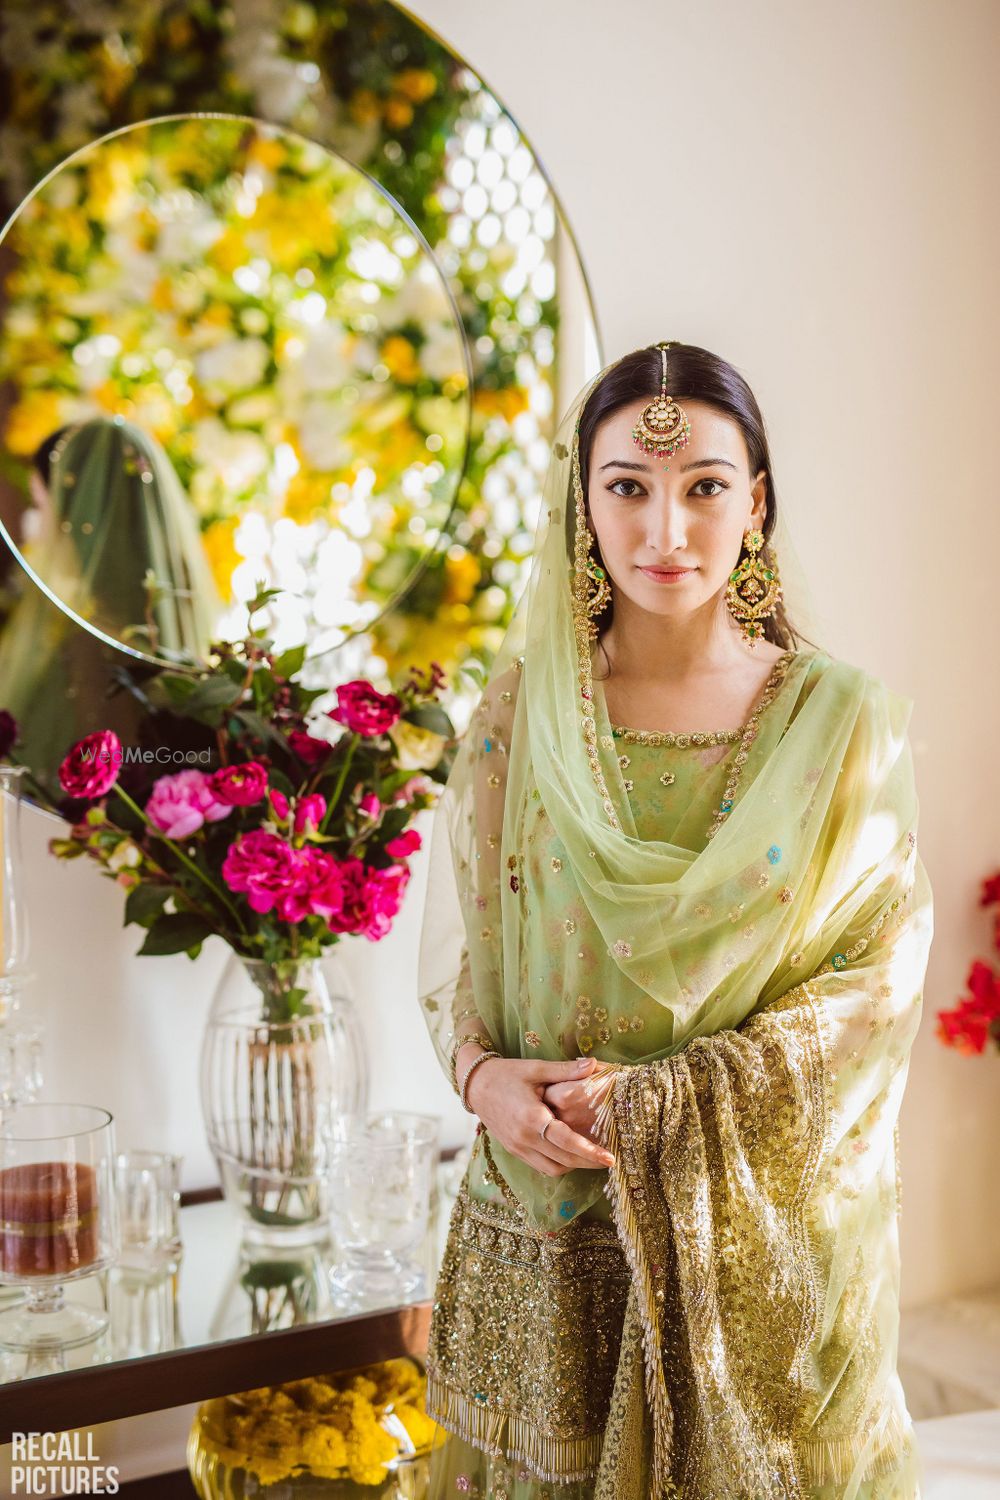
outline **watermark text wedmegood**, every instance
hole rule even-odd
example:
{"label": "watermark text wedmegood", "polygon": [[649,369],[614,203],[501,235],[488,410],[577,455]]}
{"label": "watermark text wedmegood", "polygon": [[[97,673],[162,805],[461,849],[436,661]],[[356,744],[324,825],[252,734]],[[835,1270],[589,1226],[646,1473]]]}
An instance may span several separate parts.
{"label": "watermark text wedmegood", "polygon": [[206,747],[199,750],[174,748],[167,746],[158,746],[154,749],[130,745],[113,750],[105,748],[95,749],[92,745],[81,750],[81,758],[85,763],[113,764],[120,766],[124,764],[165,764],[170,762],[193,766],[210,764],[213,753],[212,747]]}

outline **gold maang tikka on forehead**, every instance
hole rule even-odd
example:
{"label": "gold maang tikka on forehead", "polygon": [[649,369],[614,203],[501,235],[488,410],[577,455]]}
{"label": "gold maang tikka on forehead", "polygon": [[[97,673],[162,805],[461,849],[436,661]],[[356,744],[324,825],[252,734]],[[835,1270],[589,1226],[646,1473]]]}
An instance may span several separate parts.
{"label": "gold maang tikka on forehead", "polygon": [[668,458],[689,443],[691,426],[684,409],[667,392],[667,342],[661,342],[655,346],[661,350],[662,369],[660,394],[644,407],[632,432],[633,440],[642,451],[657,458]]}

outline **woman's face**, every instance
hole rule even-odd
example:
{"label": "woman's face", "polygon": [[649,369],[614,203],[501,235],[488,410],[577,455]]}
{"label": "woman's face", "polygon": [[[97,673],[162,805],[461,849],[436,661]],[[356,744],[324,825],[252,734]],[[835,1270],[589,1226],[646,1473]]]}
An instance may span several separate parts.
{"label": "woman's face", "polygon": [[596,429],[591,447],[587,494],[591,524],[616,596],[624,595],[638,607],[656,614],[688,613],[720,594],[739,559],[744,532],[764,523],[766,470],[750,476],[745,438],[736,422],[707,403],[677,398],[692,425],[688,444],[668,459],[651,458],[636,445],[630,433],[648,400],[638,400],[612,413]]}

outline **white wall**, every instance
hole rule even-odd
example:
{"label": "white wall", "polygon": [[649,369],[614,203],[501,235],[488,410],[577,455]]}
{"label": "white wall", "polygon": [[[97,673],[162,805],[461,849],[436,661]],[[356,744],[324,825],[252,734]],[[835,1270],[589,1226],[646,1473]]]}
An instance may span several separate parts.
{"label": "white wall", "polygon": [[[1000,1280],[1000,1190],[993,1165],[1000,1117],[1000,1057],[969,1061],[945,1052],[933,1038],[934,1010],[958,996],[971,955],[988,951],[985,915],[976,911],[979,877],[1000,862],[1000,817],[996,793],[997,621],[992,583],[1000,542],[994,451],[999,296],[993,262],[1000,220],[993,161],[1000,111],[995,75],[1000,13],[989,1],[812,5],[704,0],[693,6],[589,0],[510,0],[501,8],[457,0],[424,0],[411,8],[479,67],[529,135],[558,187],[592,280],[607,357],[666,336],[700,343],[732,359],[751,380],[768,418],[780,495],[818,600],[823,643],[916,699],[913,729],[922,807],[920,844],[936,890],[937,933],[902,1121],[904,1300],[910,1304]],[[200,960],[134,958],[139,932],[121,928],[121,893],[81,862],[63,867],[44,852],[51,824],[29,811],[25,870],[33,924],[37,1007],[49,1022],[48,1095],[103,1101],[116,1112],[122,1141],[184,1151],[188,1187],[212,1180],[196,1099],[197,1051],[203,1018],[224,954],[207,949]],[[395,931],[383,944],[344,947],[374,1058],[375,1100],[441,1111],[452,1141],[468,1129],[435,1064],[415,1002],[415,959],[422,893],[422,870]]]}

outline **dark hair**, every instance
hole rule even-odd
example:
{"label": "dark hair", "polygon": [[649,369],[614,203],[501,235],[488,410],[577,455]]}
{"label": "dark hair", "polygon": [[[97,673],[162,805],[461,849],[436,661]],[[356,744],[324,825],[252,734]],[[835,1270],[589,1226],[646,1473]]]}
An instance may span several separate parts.
{"label": "dark hair", "polygon": [[[762,527],[766,545],[759,556],[768,557],[770,537],[778,515],[768,441],[763,418],[752,390],[733,366],[705,348],[673,341],[667,349],[667,391],[679,401],[698,400],[715,407],[740,425],[748,452],[750,476],[766,470],[766,517]],[[618,409],[641,399],[650,399],[659,393],[662,375],[662,357],[659,347],[652,346],[631,352],[610,368],[591,394],[581,412],[579,427],[579,451],[582,486],[586,505],[591,447],[598,425]],[[786,650],[795,648],[804,638],[790,622],[782,600],[764,623],[764,638]],[[568,550],[572,556],[574,508],[571,496],[566,518]],[[606,630],[614,613],[611,602],[597,619],[599,634]],[[602,563],[596,537],[592,545],[592,555]]]}
{"label": "dark hair", "polygon": [[52,432],[46,436],[36,449],[30,460],[31,465],[41,478],[47,488],[50,482],[52,454],[61,438],[70,431],[74,424],[67,424]]}

